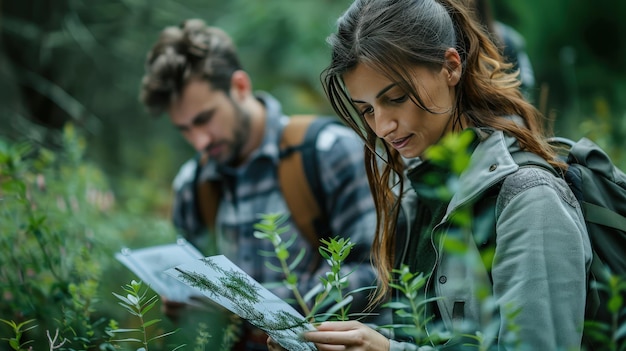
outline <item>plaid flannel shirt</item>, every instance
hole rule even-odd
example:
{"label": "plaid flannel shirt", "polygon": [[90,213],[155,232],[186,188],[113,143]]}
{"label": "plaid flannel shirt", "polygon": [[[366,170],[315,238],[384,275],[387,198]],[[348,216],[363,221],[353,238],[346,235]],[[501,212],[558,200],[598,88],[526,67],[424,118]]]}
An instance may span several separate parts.
{"label": "plaid flannel shirt", "polygon": [[[273,252],[273,247],[269,240],[255,239],[253,225],[258,222],[260,213],[290,213],[281,193],[277,177],[280,132],[289,118],[282,114],[280,103],[268,94],[260,93],[256,96],[266,107],[267,116],[264,139],[246,163],[237,168],[217,167],[215,163],[209,162],[199,171],[196,159],[190,160],[182,166],[174,181],[175,199],[173,209],[174,224],[185,237],[205,253],[210,239],[214,240],[218,250],[262,284],[282,282],[284,275],[267,268],[264,261],[269,260],[276,266],[278,260],[259,255],[260,250]],[[332,124],[323,129],[317,138],[318,168],[325,193],[327,216],[333,236],[347,237],[356,244],[344,264],[344,273],[349,273],[349,290],[364,286],[374,286],[376,277],[369,258],[376,224],[376,214],[365,171],[363,157],[363,143],[352,130],[340,125]],[[323,259],[318,259],[319,254],[304,236],[299,235],[290,249],[290,257],[295,258],[302,248],[306,248],[306,255],[295,271],[299,281],[299,290],[303,295],[320,282],[319,277],[330,269]],[[196,179],[202,181],[208,179],[221,181],[222,194],[216,219],[215,233],[208,233],[196,209],[195,199]],[[293,295],[284,284],[277,284],[269,289],[278,296],[289,301]],[[366,302],[364,297],[370,292],[366,292],[352,303],[352,312],[359,312]],[[290,218],[287,222],[291,230],[283,235],[286,240],[297,232],[297,228]],[[310,269],[316,259],[319,264]]]}

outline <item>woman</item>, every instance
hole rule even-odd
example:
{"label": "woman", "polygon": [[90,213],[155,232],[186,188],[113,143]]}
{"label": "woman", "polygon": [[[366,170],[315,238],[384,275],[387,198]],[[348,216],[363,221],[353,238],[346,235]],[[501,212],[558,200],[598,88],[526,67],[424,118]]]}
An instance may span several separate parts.
{"label": "woman", "polygon": [[[378,229],[373,248],[373,257],[380,276],[393,278],[392,271],[406,264],[414,272],[422,272],[429,277],[421,295],[434,299],[426,307],[426,334],[442,327],[454,337],[440,341],[451,349],[460,348],[472,338],[463,340],[457,335],[473,335],[480,330],[485,338],[489,338],[489,319],[494,317],[496,346],[528,350],[571,350],[580,348],[586,292],[586,278],[591,256],[591,249],[579,205],[565,183],[546,169],[535,167],[519,167],[510,155],[518,149],[537,154],[559,170],[565,166],[545,141],[539,112],[522,98],[516,74],[512,73],[485,32],[457,0],[356,0],[338,21],[338,30],[328,39],[332,49],[332,61],[321,77],[328,97],[338,115],[365,140],[370,186],[377,205]],[[432,337],[419,342],[409,336],[411,330],[397,330],[388,337],[357,321],[324,323],[303,336],[320,350],[425,350],[437,346]],[[433,170],[448,174],[426,158],[425,151],[444,137],[466,130],[475,134],[470,163],[460,176],[454,195],[449,201],[429,197],[426,175]],[[472,205],[477,216],[494,222],[492,226],[479,226],[484,222],[475,217],[469,241],[489,234],[486,241],[495,244],[491,268],[474,271],[442,246],[460,228],[449,218]],[[398,296],[387,279],[381,279],[376,302]],[[495,309],[485,309],[478,282],[482,278],[490,287]],[[493,210],[480,213],[474,205],[481,205],[491,189],[497,190]],[[394,195],[396,174],[403,174],[410,186],[399,185],[401,196]],[[407,223],[398,222],[400,211],[399,199],[406,210]],[[400,224],[408,226],[408,236],[396,231]],[[418,164],[408,169],[409,162]],[[271,349],[277,346],[268,340]]]}

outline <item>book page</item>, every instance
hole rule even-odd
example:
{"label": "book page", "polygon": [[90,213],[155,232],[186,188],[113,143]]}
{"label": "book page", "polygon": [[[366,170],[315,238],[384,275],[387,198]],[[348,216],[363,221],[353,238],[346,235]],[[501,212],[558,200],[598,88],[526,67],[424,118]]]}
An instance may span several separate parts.
{"label": "book page", "polygon": [[290,305],[272,293],[234,264],[223,255],[217,255],[186,263],[166,271],[166,273],[190,286],[200,289],[205,296],[261,329],[287,350],[296,351],[305,351],[316,350],[314,344],[304,341],[299,335],[308,330],[314,330],[313,326],[305,320],[303,316]]}
{"label": "book page", "polygon": [[197,289],[185,284],[165,273],[166,270],[184,263],[196,261],[204,257],[196,248],[184,239],[178,239],[175,243],[133,250],[126,248],[115,254],[116,259],[126,266],[129,269],[144,283],[152,288],[155,292],[171,301],[180,302],[195,305],[198,301],[190,299],[194,296],[202,296],[202,293]]}

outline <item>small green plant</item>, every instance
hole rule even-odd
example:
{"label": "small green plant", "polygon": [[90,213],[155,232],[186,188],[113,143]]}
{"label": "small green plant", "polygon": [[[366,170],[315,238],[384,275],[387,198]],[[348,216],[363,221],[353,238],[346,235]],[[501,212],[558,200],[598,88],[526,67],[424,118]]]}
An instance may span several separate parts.
{"label": "small green plant", "polygon": [[223,333],[221,346],[219,350],[226,351],[231,350],[233,346],[240,340],[243,321],[238,315],[232,314],[228,323]]}
{"label": "small green plant", "polygon": [[[119,304],[127,310],[127,312],[136,317],[139,323],[139,328],[125,329],[115,329],[108,331],[112,335],[122,334],[139,335],[139,337],[129,337],[121,339],[112,339],[111,343],[131,342],[138,343],[143,346],[137,350],[149,351],[149,344],[153,341],[174,334],[177,330],[168,332],[154,336],[149,336],[148,328],[160,322],[160,319],[145,320],[147,313],[154,308],[158,301],[158,296],[154,294],[151,298],[147,296],[148,288],[143,288],[143,283],[133,280],[122,289],[127,293],[126,297],[113,292],[113,295],[119,299]],[[174,351],[186,345],[181,345],[173,349]]]}
{"label": "small green plant", "polygon": [[27,351],[26,345],[31,344],[33,340],[23,341],[22,340],[24,333],[32,329],[36,328],[36,325],[29,325],[36,321],[32,319],[19,323],[2,319],[0,321],[6,324],[11,328],[13,333],[13,337],[9,338],[4,338],[0,339],[8,342],[12,350],[17,351]]}
{"label": "small green plant", "polygon": [[209,333],[207,324],[205,323],[200,322],[198,325],[197,334],[195,341],[194,351],[205,351],[205,350],[210,338],[211,338],[211,334]]}
{"label": "small green plant", "polygon": [[[293,293],[298,304],[308,320],[319,322],[331,319],[336,320],[348,320],[350,304],[353,299],[352,295],[366,289],[370,289],[374,287],[363,287],[354,291],[344,292],[347,286],[347,276],[351,273],[343,274],[342,269],[342,264],[354,246],[349,239],[341,238],[320,239],[319,253],[330,266],[330,271],[320,278],[321,284],[318,288],[314,288],[304,295],[297,289],[298,283],[298,277],[293,272],[294,268],[301,263],[305,253],[304,247],[291,262],[288,248],[295,242],[295,235],[285,242],[281,235],[287,232],[289,228],[285,224],[288,217],[284,214],[262,214],[260,223],[255,224],[255,238],[269,240],[275,248],[273,253],[263,253],[267,256],[274,256],[280,261],[280,268],[268,262],[266,263],[268,268],[278,272],[282,272],[286,278],[283,282]],[[310,309],[307,302],[313,300],[313,305]],[[318,312],[325,308],[323,313]]]}
{"label": "small green plant", "polygon": [[390,287],[394,288],[401,293],[403,297],[403,301],[394,301],[384,304],[383,307],[392,309],[398,317],[407,322],[400,324],[394,324],[382,327],[387,328],[393,328],[411,337],[419,345],[430,343],[433,337],[428,335],[425,329],[426,325],[433,317],[425,318],[425,313],[426,305],[431,302],[436,301],[436,298],[425,299],[420,295],[427,281],[428,277],[422,273],[412,273],[407,265],[402,265],[400,269],[395,269],[391,271],[397,278],[390,283]]}
{"label": "small green plant", "polygon": [[[335,301],[335,305],[323,314],[315,316],[317,321],[321,321],[332,317],[338,320],[349,320],[348,314],[352,297],[349,293],[345,295],[344,291],[348,286],[347,275],[342,275],[342,264],[350,253],[355,244],[344,238],[331,238],[329,239],[322,239],[319,241],[323,244],[319,248],[319,253],[326,261],[330,266],[330,271],[324,276],[320,277],[323,289],[322,293],[317,294],[314,307],[310,313],[313,314],[325,305],[325,301],[331,302],[329,298]],[[334,312],[339,311],[339,313]]]}
{"label": "small green plant", "polygon": [[[283,272],[285,276],[283,282],[287,288],[292,291],[299,306],[306,316],[310,315],[311,311],[305,300],[297,288],[298,278],[292,271],[302,260],[305,255],[305,249],[301,250],[296,258],[289,262],[290,254],[288,249],[295,241],[295,235],[291,237],[288,241],[283,241],[281,234],[287,233],[288,229],[284,224],[288,217],[282,214],[262,214],[260,222],[255,224],[255,231],[254,236],[259,239],[269,240],[274,245],[274,256],[280,261],[280,267],[267,263],[268,268],[279,272]],[[272,255],[272,253],[263,253],[266,255]]]}

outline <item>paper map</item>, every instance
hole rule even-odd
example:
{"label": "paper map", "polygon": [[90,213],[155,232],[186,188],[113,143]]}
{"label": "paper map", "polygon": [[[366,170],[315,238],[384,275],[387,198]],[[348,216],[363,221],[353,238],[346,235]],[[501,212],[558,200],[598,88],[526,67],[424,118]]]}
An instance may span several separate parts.
{"label": "paper map", "polygon": [[300,334],[308,330],[314,330],[313,326],[299,313],[290,305],[272,293],[235,265],[223,255],[218,255],[191,261],[175,267],[166,271],[167,274],[190,286],[201,290],[205,296],[263,330],[284,348],[291,351],[307,351],[316,350],[314,344],[302,340]]}

